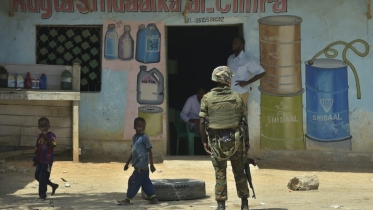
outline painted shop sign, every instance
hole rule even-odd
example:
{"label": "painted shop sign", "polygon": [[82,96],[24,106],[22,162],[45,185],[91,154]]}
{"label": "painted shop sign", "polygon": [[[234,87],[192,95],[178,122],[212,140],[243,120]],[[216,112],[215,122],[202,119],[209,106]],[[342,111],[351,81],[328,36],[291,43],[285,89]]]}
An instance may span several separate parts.
{"label": "painted shop sign", "polygon": [[[54,12],[62,12],[73,13],[77,11],[82,14],[85,14],[89,12],[89,3],[90,3],[92,10],[98,12],[113,12],[117,13],[134,12],[180,12],[184,10],[186,0],[13,0],[13,12],[20,12],[41,13],[41,18],[46,19],[50,18]],[[287,0],[232,0],[225,3],[221,2],[221,0],[192,0],[188,9],[188,13],[212,13],[216,12],[225,13],[264,13],[267,9],[271,9],[275,13],[287,13]],[[218,23],[222,21],[214,21]]]}

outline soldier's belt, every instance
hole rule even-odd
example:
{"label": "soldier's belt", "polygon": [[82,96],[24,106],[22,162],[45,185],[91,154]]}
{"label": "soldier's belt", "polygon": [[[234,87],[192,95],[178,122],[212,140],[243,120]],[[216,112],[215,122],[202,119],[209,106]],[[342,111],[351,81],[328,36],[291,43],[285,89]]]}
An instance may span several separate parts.
{"label": "soldier's belt", "polygon": [[217,140],[224,143],[229,142],[233,140],[234,142],[235,138],[235,131],[231,129],[218,130],[210,129],[209,134],[210,135],[215,136]]}

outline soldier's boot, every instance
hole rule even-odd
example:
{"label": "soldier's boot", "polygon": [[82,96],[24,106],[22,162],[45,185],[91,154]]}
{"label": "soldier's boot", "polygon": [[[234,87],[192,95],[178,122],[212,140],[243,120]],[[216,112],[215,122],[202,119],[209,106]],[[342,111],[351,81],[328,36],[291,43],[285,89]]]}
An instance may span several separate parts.
{"label": "soldier's boot", "polygon": [[241,198],[241,210],[249,210],[248,203],[248,199],[246,198]]}
{"label": "soldier's boot", "polygon": [[225,210],[226,209],[225,206],[225,201],[217,201],[218,206],[216,210]]}

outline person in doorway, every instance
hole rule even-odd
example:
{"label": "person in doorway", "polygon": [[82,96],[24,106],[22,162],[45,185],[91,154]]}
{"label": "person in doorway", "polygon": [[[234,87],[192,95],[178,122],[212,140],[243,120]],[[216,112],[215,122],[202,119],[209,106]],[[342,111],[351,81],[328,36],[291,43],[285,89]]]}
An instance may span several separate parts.
{"label": "person in doorway", "polygon": [[152,146],[148,136],[144,134],[144,131],[146,126],[146,122],[144,118],[139,117],[134,120],[134,129],[136,130],[136,134],[132,138],[132,150],[131,154],[124,167],[124,171],[127,171],[129,167],[131,160],[134,170],[132,174],[129,178],[128,183],[127,196],[125,200],[117,201],[119,205],[128,205],[132,204],[132,199],[135,197],[139,190],[141,188],[150,199],[150,204],[156,204],[159,202],[156,194],[155,189],[149,177],[149,173],[148,162],[150,162],[150,169],[152,173],[156,170],[153,163]]}
{"label": "person in doorway", "polygon": [[55,194],[55,192],[59,185],[51,182],[49,178],[51,173],[54,155],[54,149],[56,146],[56,136],[54,133],[49,131],[50,127],[50,123],[48,118],[43,117],[38,120],[38,125],[40,132],[37,137],[36,144],[35,152],[33,156],[33,166],[36,167],[35,172],[35,178],[39,183],[39,198],[45,200],[47,196],[46,194],[47,190],[47,185],[52,187],[51,197]]}
{"label": "person in doorway", "polygon": [[213,166],[215,170],[216,183],[215,188],[215,198],[218,204],[217,210],[225,210],[225,202],[227,199],[227,183],[226,176],[227,160],[230,159],[235,180],[238,197],[242,199],[241,210],[248,210],[248,202],[249,192],[246,175],[244,169],[247,158],[247,152],[250,146],[249,142],[246,116],[247,112],[246,107],[240,95],[230,89],[232,73],[228,67],[221,66],[214,69],[212,75],[212,80],[217,82],[217,87],[212,89],[209,93],[205,94],[201,100],[200,125],[201,138],[205,151],[210,154]]}
{"label": "person in doorway", "polygon": [[199,127],[200,121],[199,113],[200,111],[200,103],[202,98],[205,93],[206,95],[206,91],[204,88],[200,87],[201,88],[198,88],[197,94],[190,96],[187,100],[180,115],[180,118],[184,121],[189,124],[190,131],[192,132],[200,135],[200,125]]}
{"label": "person in doorway", "polygon": [[228,58],[227,65],[230,68],[234,75],[231,81],[231,90],[232,90],[240,94],[246,106],[247,106],[248,96],[249,98],[249,92],[251,89],[250,84],[256,81],[265,75],[265,71],[256,60],[255,60],[244,51],[245,41],[242,37],[237,37],[233,39],[232,48],[234,53]]}

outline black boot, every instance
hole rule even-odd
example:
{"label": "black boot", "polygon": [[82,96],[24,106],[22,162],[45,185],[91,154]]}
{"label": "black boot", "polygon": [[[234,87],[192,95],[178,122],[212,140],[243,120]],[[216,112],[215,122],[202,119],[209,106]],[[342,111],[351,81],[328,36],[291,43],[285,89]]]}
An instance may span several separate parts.
{"label": "black boot", "polygon": [[248,203],[248,199],[246,198],[241,198],[241,202],[242,200],[241,205],[241,210],[249,210]]}
{"label": "black boot", "polygon": [[225,206],[225,201],[217,201],[218,207],[216,210],[225,210],[226,209]]}

